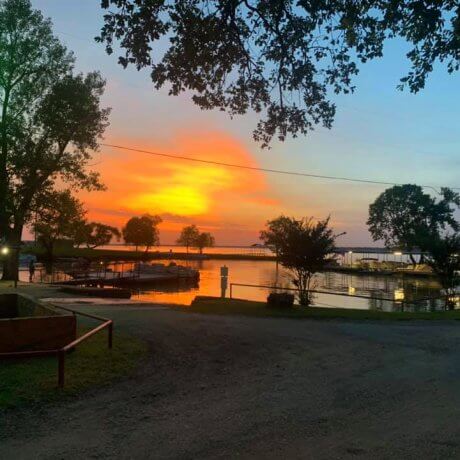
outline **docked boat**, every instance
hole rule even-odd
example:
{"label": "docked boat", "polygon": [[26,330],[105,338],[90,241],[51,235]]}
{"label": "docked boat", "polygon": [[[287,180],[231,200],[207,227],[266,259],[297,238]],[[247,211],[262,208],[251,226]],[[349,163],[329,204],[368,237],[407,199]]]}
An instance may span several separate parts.
{"label": "docked boat", "polygon": [[133,278],[164,278],[162,277],[181,279],[188,279],[199,280],[199,271],[190,267],[186,267],[172,263],[168,265],[157,263],[149,263],[139,262],[134,264],[134,268],[127,273],[131,273]]}
{"label": "docked boat", "polygon": [[168,282],[183,282],[198,283],[200,276],[199,271],[195,269],[178,265],[172,262],[169,265],[154,263],[139,262],[134,264],[132,269],[125,271],[116,271],[108,269],[104,270],[91,270],[84,272],[69,272],[65,273],[72,279],[62,281],[58,284],[67,285],[100,286],[134,286],[140,284],[152,284]]}

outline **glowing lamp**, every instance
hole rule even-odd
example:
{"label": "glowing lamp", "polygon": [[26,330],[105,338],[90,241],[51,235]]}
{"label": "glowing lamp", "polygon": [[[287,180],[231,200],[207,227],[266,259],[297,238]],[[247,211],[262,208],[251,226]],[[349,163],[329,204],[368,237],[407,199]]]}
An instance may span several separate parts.
{"label": "glowing lamp", "polygon": [[3,247],[1,250],[1,254],[3,255],[7,255],[9,252],[9,248],[7,247]]}
{"label": "glowing lamp", "polygon": [[394,293],[394,300],[397,301],[403,301],[405,298],[404,290],[402,289],[396,289]]}

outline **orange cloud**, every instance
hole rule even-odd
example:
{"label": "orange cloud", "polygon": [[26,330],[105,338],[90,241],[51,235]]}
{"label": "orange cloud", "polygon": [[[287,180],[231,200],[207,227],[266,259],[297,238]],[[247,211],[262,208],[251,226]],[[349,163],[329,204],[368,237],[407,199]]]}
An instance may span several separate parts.
{"label": "orange cloud", "polygon": [[[225,234],[234,232],[228,222],[248,228],[260,228],[260,224],[271,215],[270,208],[278,202],[272,197],[263,172],[164,157],[103,147],[101,161],[97,167],[108,190],[104,192],[83,193],[79,196],[86,203],[90,218],[121,227],[130,216],[143,213],[160,214],[164,220],[160,228],[163,241],[173,241],[182,227],[191,222],[218,233],[225,239]],[[131,139],[111,139],[111,143],[166,154],[185,156],[199,160],[207,160],[256,167],[257,163],[250,153],[238,142],[224,134],[213,132],[181,132],[168,146],[150,142],[139,143]]]}

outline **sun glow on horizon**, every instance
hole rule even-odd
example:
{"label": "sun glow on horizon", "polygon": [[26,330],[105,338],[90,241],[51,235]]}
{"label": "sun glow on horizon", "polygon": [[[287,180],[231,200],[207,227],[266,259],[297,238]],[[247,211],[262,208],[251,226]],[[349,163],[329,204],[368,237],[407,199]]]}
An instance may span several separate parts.
{"label": "sun glow on horizon", "polygon": [[[163,219],[160,229],[161,234],[171,240],[169,235],[176,234],[182,226],[194,223],[206,230],[233,238],[238,234],[253,232],[271,213],[271,207],[277,204],[277,200],[271,194],[263,173],[171,158],[149,156],[149,154],[106,149],[102,154],[108,159],[102,162],[100,170],[103,182],[107,185],[107,191],[102,193],[81,194],[81,198],[86,202],[90,218],[121,227],[131,216],[146,213],[161,215]],[[255,159],[241,144],[224,134],[215,132],[197,133],[183,132],[175,138],[172,145],[139,144],[129,139],[118,140],[114,143],[175,155],[182,155],[202,160],[231,162],[251,166],[257,166]]]}
{"label": "sun glow on horizon", "polygon": [[151,213],[154,209],[158,214],[167,213],[185,216],[196,216],[205,214],[209,209],[209,200],[205,194],[193,187],[184,185],[174,185],[152,193],[140,194],[121,202],[123,206],[136,212],[147,213]]}

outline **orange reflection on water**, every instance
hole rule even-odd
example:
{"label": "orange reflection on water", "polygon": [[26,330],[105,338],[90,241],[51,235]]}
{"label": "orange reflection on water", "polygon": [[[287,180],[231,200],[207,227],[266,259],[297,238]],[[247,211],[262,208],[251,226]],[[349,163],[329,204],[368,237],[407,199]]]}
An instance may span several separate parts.
{"label": "orange reflection on water", "polygon": [[[220,260],[182,261],[177,259],[176,264],[188,266],[200,270],[200,281],[198,286],[193,286],[184,282],[140,289],[134,293],[133,299],[149,301],[160,303],[171,303],[183,305],[189,305],[197,295],[213,296],[220,297],[220,267],[226,265],[229,269],[229,283],[270,286],[293,287],[288,274],[280,268],[277,277],[276,264],[270,261]],[[323,274],[319,274],[316,279],[316,289],[331,291],[332,294],[317,294],[315,301],[315,305],[322,306],[348,308],[392,310],[400,306],[394,302],[394,293],[404,291],[405,295],[413,298],[439,295],[439,284],[430,280],[417,280],[413,283],[408,281],[402,286],[397,278],[392,278],[373,276],[359,276],[342,273],[327,272]],[[271,289],[240,286],[233,286],[233,297],[237,298],[260,301],[265,301]],[[381,301],[369,300],[348,296],[335,296],[332,292],[349,293],[349,286],[353,286],[353,294],[383,299]],[[154,262],[169,264],[172,260],[163,260]],[[231,293],[227,289],[227,297]]]}

